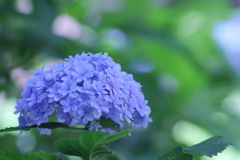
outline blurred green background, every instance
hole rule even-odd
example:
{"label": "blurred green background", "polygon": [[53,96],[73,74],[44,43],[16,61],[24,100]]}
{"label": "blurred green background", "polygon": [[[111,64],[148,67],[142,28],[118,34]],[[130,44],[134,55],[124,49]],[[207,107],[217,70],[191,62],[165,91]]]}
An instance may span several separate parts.
{"label": "blurred green background", "polygon": [[[123,70],[134,75],[135,80],[142,84],[142,89],[152,111],[151,116],[153,121],[147,129],[137,129],[129,136],[109,146],[127,160],[154,160],[158,158],[164,153],[177,145],[190,146],[214,135],[220,135],[237,146],[240,146],[240,126],[240,38],[239,0],[203,0],[199,1],[189,0],[60,0],[0,0],[0,128],[18,125],[17,119],[18,115],[13,115],[15,102],[19,98],[24,84],[34,70],[44,65],[50,65],[72,55],[83,52],[102,53],[107,52],[117,63],[121,64]],[[14,149],[23,152],[29,152],[41,150],[55,152],[54,145],[54,140],[59,137],[78,137],[78,132],[72,132],[56,129],[51,136],[40,136],[36,130],[20,135],[16,132],[0,134],[0,149]],[[231,146],[222,154],[211,160],[231,160],[240,158],[240,152]],[[201,160],[211,159],[206,157]],[[75,157],[68,157],[73,160]]]}

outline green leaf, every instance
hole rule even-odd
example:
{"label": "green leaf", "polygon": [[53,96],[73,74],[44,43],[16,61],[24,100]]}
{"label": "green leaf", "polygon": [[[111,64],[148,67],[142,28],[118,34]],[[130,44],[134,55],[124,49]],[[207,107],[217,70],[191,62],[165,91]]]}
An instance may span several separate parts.
{"label": "green leaf", "polygon": [[180,146],[178,146],[176,147],[171,150],[165,155],[159,158],[161,159],[158,160],[193,160],[193,155],[186,153],[183,152],[183,148]]}
{"label": "green leaf", "polygon": [[127,129],[129,130],[123,130],[117,133],[113,134],[108,134],[95,131],[91,131],[91,132],[86,131],[82,133],[79,139],[69,139],[61,138],[57,140],[56,139],[55,145],[57,149],[61,152],[65,154],[74,156],[78,156],[84,159],[85,160],[90,160],[95,159],[100,157],[102,158],[107,156],[114,157],[116,158],[114,159],[118,159],[116,155],[115,154],[104,147],[103,146],[108,144],[121,138],[129,134],[131,130],[132,129]]}
{"label": "green leaf", "polygon": [[208,139],[200,143],[190,147],[186,148],[184,148],[184,151],[188,153],[195,153],[205,155],[209,157],[215,156],[219,153],[220,153],[224,150],[225,150],[227,146],[231,145],[232,144],[228,142],[223,139],[223,137],[219,136],[215,136],[213,137]]}
{"label": "green leaf", "polygon": [[101,117],[100,122],[100,126],[101,124],[102,128],[110,128],[115,131],[119,131],[119,124],[115,123],[114,121],[109,118]]}
{"label": "green leaf", "polygon": [[31,129],[30,127],[8,127],[10,128],[1,129],[0,132],[4,132],[17,131],[22,130],[27,131]]}
{"label": "green leaf", "polygon": [[186,148],[184,148],[180,146],[176,147],[168,152],[166,155],[162,156],[159,160],[193,160],[193,156],[195,160],[200,159],[201,156],[204,155],[211,157],[218,154],[219,153],[226,149],[227,146],[231,144],[223,139],[223,137],[219,136],[215,136],[213,137],[208,139],[200,143],[190,147]]}
{"label": "green leaf", "polygon": [[108,156],[110,157],[105,157],[100,160],[123,160],[123,159],[119,157],[114,157],[116,156],[112,157]]}
{"label": "green leaf", "polygon": [[85,130],[85,128],[79,128],[71,127],[63,123],[55,122],[47,122],[49,123],[45,123],[38,125],[27,126],[21,127],[13,127],[2,129],[1,128],[0,133],[3,132],[17,131],[21,130],[26,131],[28,131],[33,128],[45,128],[50,129],[63,128],[67,129],[80,130]]}
{"label": "green leaf", "polygon": [[36,152],[28,154],[23,154],[16,152],[18,151],[6,150],[0,150],[0,159],[3,160],[58,160],[58,158],[54,155],[50,153],[46,152]]}
{"label": "green leaf", "polygon": [[21,154],[15,151],[4,150],[0,150],[0,159],[3,160],[23,160]]}
{"label": "green leaf", "polygon": [[35,152],[33,153],[32,153],[24,155],[24,160],[58,160],[58,158],[54,155],[50,153],[46,152]]}
{"label": "green leaf", "polygon": [[106,156],[101,158],[101,160],[125,160],[123,159],[116,154],[114,156],[110,156],[106,157]]}

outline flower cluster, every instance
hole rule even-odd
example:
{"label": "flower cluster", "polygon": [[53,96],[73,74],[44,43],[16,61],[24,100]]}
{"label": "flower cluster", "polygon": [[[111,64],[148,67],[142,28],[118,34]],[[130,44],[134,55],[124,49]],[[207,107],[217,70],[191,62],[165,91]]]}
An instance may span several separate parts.
{"label": "flower cluster", "polygon": [[[131,74],[121,71],[120,65],[114,62],[111,57],[109,57],[107,53],[101,54],[82,53],[81,55],[71,56],[63,61],[52,66],[46,67],[36,71],[32,74],[32,78],[27,82],[21,95],[23,97],[17,101],[16,109],[15,113],[20,113],[19,121],[20,125],[19,126],[39,125],[48,122],[51,116],[55,115],[58,121],[69,125],[80,124],[86,126],[93,121],[99,120],[102,117],[109,118],[116,123],[123,127],[123,122],[126,122],[136,127],[147,127],[148,123],[151,122],[151,118],[149,118],[150,110],[144,97],[141,91],[141,85],[134,80]],[[41,129],[39,133],[47,134],[49,130]]]}

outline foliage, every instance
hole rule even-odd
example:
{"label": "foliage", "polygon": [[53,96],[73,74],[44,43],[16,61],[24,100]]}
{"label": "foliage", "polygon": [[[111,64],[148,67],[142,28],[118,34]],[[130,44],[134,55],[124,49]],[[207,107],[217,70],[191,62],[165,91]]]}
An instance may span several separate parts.
{"label": "foliage", "polygon": [[[116,159],[121,160],[121,158],[119,157],[114,153],[105,147],[106,145],[115,141],[125,136],[129,135],[132,129],[128,129],[112,134],[103,133],[96,131],[86,131],[82,132],[79,139],[75,139],[71,138],[72,139],[61,138],[56,140],[55,145],[57,149],[58,150],[63,153],[67,155],[77,156],[83,158],[84,160],[103,159],[107,160]],[[50,153],[40,152],[25,154],[21,154],[15,151],[1,150],[0,151],[0,159],[13,160],[34,160],[57,160],[57,157]],[[48,129],[52,129],[57,127],[61,127],[64,126],[57,123],[47,123],[49,124],[44,124],[40,127],[48,127]],[[11,128],[7,129],[3,131],[10,131]],[[16,128],[12,128],[12,131],[16,129],[17,127]],[[34,127],[31,128],[35,128],[35,125]],[[27,128],[30,129],[31,127]]]}
{"label": "foliage", "polygon": [[80,135],[80,139],[64,139],[62,138],[57,140],[55,144],[56,148],[61,152],[68,155],[78,156],[83,158],[85,160],[89,160],[96,159],[100,157],[102,158],[106,156],[115,157],[118,159],[117,156],[106,148],[104,146],[117,140],[129,134],[131,130],[129,128],[128,130],[124,130],[120,132],[113,134],[109,134],[97,132],[96,131],[92,132],[84,132]]}
{"label": "foliage", "polygon": [[193,160],[193,155],[188,153],[186,153],[184,152],[182,147],[180,146],[178,146],[169,151],[166,155],[162,156],[159,160]]}
{"label": "foliage", "polygon": [[22,154],[15,151],[4,150],[0,150],[0,159],[5,160],[58,160],[58,158],[52,154],[51,153],[43,152],[38,152],[26,154]]}
{"label": "foliage", "polygon": [[219,153],[226,149],[226,147],[230,145],[230,143],[224,140],[223,137],[219,136],[215,136],[202,142],[193,146],[186,148],[183,149],[185,152],[195,154],[195,153],[205,155],[209,157],[215,156]]}
{"label": "foliage", "polygon": [[[119,132],[112,134],[107,133],[103,133],[96,131],[86,131],[82,132],[79,139],[70,138],[72,139],[63,138],[57,139],[55,142],[56,149],[62,153],[68,155],[81,157],[84,160],[98,160],[96,159],[109,160],[113,159],[116,160],[121,160],[121,158],[115,153],[106,148],[105,146],[113,142],[130,134],[132,129],[126,129]],[[166,155],[162,156],[159,160],[188,160],[199,159],[203,154],[210,157],[215,156],[219,153],[223,151],[230,143],[226,141],[220,136],[215,136],[208,139],[198,144],[185,148],[178,146],[169,151]],[[54,154],[42,152],[38,152],[26,154],[21,154],[15,151],[0,150],[0,158],[8,160],[20,160],[24,159],[31,160],[57,160],[57,158]],[[58,126],[61,127],[58,123],[54,128]]]}
{"label": "foliage", "polygon": [[[55,141],[55,145],[56,149],[64,154],[74,156],[80,157],[85,160],[106,159],[112,159],[121,160],[121,158],[115,153],[106,148],[105,146],[113,142],[130,134],[132,129],[128,129],[122,130],[113,134],[109,133],[104,133],[97,131],[87,131],[83,128],[79,128],[71,127],[65,124],[57,122],[50,122],[39,125],[35,125],[23,127],[12,127],[0,130],[0,132],[6,132],[20,130],[24,131],[28,131],[33,128],[39,128],[54,129],[59,128],[79,130],[85,130],[81,132],[80,138],[78,139],[71,138],[71,139],[64,138],[60,138]],[[226,141],[220,136],[215,136],[198,144],[185,148],[178,146],[169,151],[166,155],[162,156],[159,160],[193,160],[194,156],[196,159],[203,155],[210,157],[215,156],[219,153],[226,149],[226,147],[231,144]],[[49,153],[38,152],[34,153],[21,155],[21,154],[14,151],[10,151],[0,150],[0,158],[5,159],[17,159],[18,157],[23,158],[29,158],[29,160],[33,159],[52,160],[56,159],[56,157]],[[108,129],[116,130],[116,124],[110,119],[103,118],[100,124]]]}
{"label": "foliage", "polygon": [[227,148],[226,147],[230,145],[230,143],[224,140],[223,137],[219,136],[215,136],[213,137],[208,139],[198,144],[185,148],[178,146],[171,150],[165,155],[160,158],[159,160],[189,160],[198,159],[203,155],[205,155],[209,157],[215,156],[219,153],[220,153]]}
{"label": "foliage", "polygon": [[28,131],[33,128],[39,128],[52,129],[61,128],[70,129],[81,130],[85,130],[85,128],[79,128],[71,127],[63,123],[57,122],[50,122],[46,123],[43,123],[39,125],[35,125],[20,127],[13,127],[2,129],[0,129],[0,132],[4,132],[17,131],[21,130],[24,131]]}

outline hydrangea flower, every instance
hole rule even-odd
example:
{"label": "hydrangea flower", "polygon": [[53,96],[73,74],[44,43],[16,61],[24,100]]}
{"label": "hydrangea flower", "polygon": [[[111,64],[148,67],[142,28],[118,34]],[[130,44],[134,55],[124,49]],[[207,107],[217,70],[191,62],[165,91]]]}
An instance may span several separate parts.
{"label": "hydrangea flower", "polygon": [[[100,117],[109,118],[121,127],[124,127],[124,122],[136,127],[147,127],[148,123],[152,121],[149,115],[151,111],[141,91],[141,85],[133,79],[132,75],[122,71],[120,65],[114,62],[111,57],[109,57],[107,53],[101,54],[82,53],[81,55],[71,56],[63,61],[48,67],[44,67],[41,69],[34,72],[31,79],[27,82],[21,95],[21,99],[17,100],[16,110],[15,113],[20,113],[19,120],[19,126],[39,125],[48,122],[51,116],[56,116],[58,121],[70,125],[78,124],[86,126],[96,121],[102,119]],[[50,134],[50,132],[46,129],[39,129],[41,134]],[[101,128],[101,125],[96,125],[95,128]]]}

